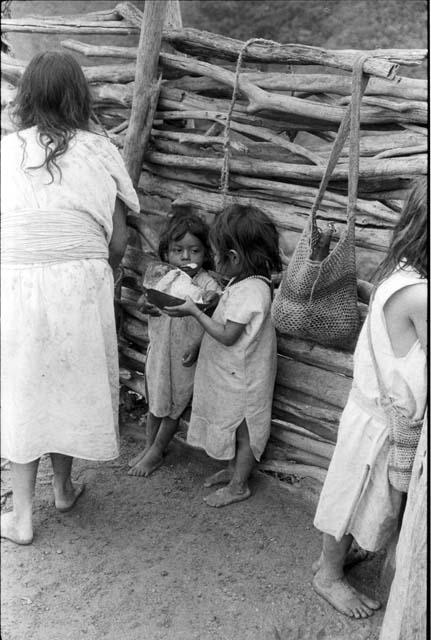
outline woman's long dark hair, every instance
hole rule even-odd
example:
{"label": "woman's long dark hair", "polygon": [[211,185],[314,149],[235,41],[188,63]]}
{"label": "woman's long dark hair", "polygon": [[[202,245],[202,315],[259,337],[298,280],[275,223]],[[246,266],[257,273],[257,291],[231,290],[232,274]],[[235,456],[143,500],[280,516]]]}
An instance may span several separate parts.
{"label": "woman's long dark hair", "polygon": [[219,253],[222,261],[226,260],[229,251],[236,250],[242,262],[244,276],[259,275],[270,278],[272,272],[282,271],[282,266],[279,251],[279,236],[274,224],[267,215],[256,208],[243,205],[234,204],[228,207],[218,215],[215,222],[210,231],[210,240]]}
{"label": "woman's long dark hair", "polygon": [[181,239],[188,233],[199,239],[205,250],[205,259],[203,263],[202,268],[206,270],[213,270],[213,262],[211,250],[209,242],[209,228],[206,222],[197,215],[193,213],[185,206],[178,206],[174,215],[167,220],[165,227],[161,234],[159,244],[159,256],[161,260],[167,261],[167,256],[170,244]]}
{"label": "woman's long dark hair", "polygon": [[428,278],[428,253],[429,249],[428,218],[428,205],[429,201],[427,180],[425,176],[416,179],[406,200],[399,220],[394,229],[391,243],[387,254],[376,273],[375,280],[380,281],[389,276],[399,264],[403,268],[410,267],[416,270],[422,278]]}
{"label": "woman's long dark hair", "polygon": [[66,152],[70,141],[78,129],[88,130],[92,104],[88,83],[79,64],[71,54],[58,51],[48,51],[35,55],[27,66],[19,84],[13,111],[13,117],[19,131],[36,126],[39,134],[39,139],[45,150],[45,159],[42,165],[33,168],[46,167],[53,181],[53,166],[62,174],[57,162],[58,158]]}

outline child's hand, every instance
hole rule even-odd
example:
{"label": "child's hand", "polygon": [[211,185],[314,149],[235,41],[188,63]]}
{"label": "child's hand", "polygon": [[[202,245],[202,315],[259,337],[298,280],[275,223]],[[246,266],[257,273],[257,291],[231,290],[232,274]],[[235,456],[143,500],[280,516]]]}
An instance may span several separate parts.
{"label": "child's hand", "polygon": [[199,346],[189,349],[191,350],[183,355],[182,362],[183,366],[188,367],[192,366],[197,360],[199,353],[200,346],[199,348]]}
{"label": "child's hand", "polygon": [[199,309],[190,297],[187,296],[185,302],[180,305],[165,307],[163,308],[163,312],[167,315],[171,317],[176,317],[195,316],[201,313]]}
{"label": "child's hand", "polygon": [[145,313],[154,317],[161,316],[161,314],[157,307],[148,302],[147,298],[145,293],[138,299],[137,304],[138,309],[141,313]]}

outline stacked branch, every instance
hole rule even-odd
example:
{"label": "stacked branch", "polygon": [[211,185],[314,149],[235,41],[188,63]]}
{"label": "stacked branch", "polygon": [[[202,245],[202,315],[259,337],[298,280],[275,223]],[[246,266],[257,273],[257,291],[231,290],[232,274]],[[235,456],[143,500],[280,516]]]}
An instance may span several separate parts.
{"label": "stacked branch", "polygon": [[[235,81],[235,64],[244,42],[199,30],[165,28],[161,40],[170,47],[159,54],[160,91],[153,120],[145,125],[151,131],[139,179],[141,215],[129,215],[130,241],[122,264],[123,274],[120,299],[123,312],[119,350],[123,384],[144,396],[145,351],[148,343],[147,318],[137,308],[143,274],[149,261],[156,256],[161,225],[177,205],[186,205],[211,222],[223,207],[224,200],[220,188],[220,173],[223,162],[225,128]],[[280,231],[285,252],[290,256],[303,229],[329,157],[336,132],[350,102],[352,64],[359,51],[332,51],[296,44],[256,43],[248,47],[238,79],[238,96],[231,115],[229,143],[229,190],[225,201],[255,206],[269,215]],[[426,50],[368,50],[364,71],[371,76],[362,101],[359,182],[356,222],[356,250],[358,277],[369,280],[384,255],[412,179],[427,172],[428,132],[427,81],[397,76],[398,66],[420,65],[427,56]],[[271,437],[261,468],[282,476],[308,477],[319,483],[323,481],[335,443],[340,416],[352,382],[352,354],[281,336],[278,340],[278,371],[274,399]],[[61,43],[65,48],[89,57],[117,59],[117,63],[83,67],[93,93],[95,117],[112,141],[122,150],[129,124],[134,87],[137,47],[93,45],[69,38]],[[78,34],[139,34],[143,14],[129,2],[120,3],[114,9],[84,15],[2,21],[2,31]],[[335,224],[334,243],[345,227],[347,201],[349,141],[345,143],[318,213],[319,225]],[[7,89],[1,105],[7,108],[26,63],[2,53],[2,82]],[[1,128],[7,131],[11,126],[6,119]]]}

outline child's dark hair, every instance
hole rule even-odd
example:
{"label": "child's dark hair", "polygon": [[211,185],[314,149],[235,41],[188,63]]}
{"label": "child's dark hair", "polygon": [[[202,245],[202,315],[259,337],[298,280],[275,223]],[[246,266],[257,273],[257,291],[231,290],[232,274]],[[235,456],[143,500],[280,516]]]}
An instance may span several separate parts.
{"label": "child's dark hair", "polygon": [[387,255],[378,269],[375,279],[382,280],[391,274],[401,262],[401,268],[410,267],[415,269],[423,279],[428,277],[428,249],[429,245],[428,222],[428,189],[427,180],[425,176],[416,179],[406,200],[399,220],[394,229],[391,243]]}
{"label": "child's dark hair", "polygon": [[56,160],[67,151],[69,143],[78,129],[88,130],[92,104],[90,91],[88,83],[79,64],[71,54],[59,51],[48,51],[35,55],[28,64],[20,81],[14,104],[13,117],[19,131],[35,126],[37,127],[40,141],[45,151],[45,161],[39,168],[45,165],[53,180],[53,166],[61,172]]}
{"label": "child's dark hair", "polygon": [[210,231],[210,240],[219,253],[223,263],[226,259],[228,252],[234,250],[238,253],[243,265],[243,271],[245,275],[260,275],[270,278],[272,272],[282,271],[282,265],[279,252],[279,238],[277,230],[274,224],[266,214],[254,207],[234,204],[226,208],[218,216]]}
{"label": "child's dark hair", "polygon": [[160,236],[159,249],[159,256],[161,260],[166,261],[170,243],[181,240],[187,233],[189,233],[199,239],[205,250],[205,259],[201,268],[208,270],[214,269],[212,254],[209,242],[209,228],[206,222],[199,216],[191,212],[188,207],[177,207],[175,213],[168,219],[164,229]]}

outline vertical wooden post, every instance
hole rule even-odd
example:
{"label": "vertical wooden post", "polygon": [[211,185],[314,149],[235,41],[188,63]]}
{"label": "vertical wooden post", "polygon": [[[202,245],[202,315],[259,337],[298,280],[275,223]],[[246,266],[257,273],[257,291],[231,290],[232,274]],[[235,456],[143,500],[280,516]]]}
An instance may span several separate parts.
{"label": "vertical wooden post", "polygon": [[169,0],[165,21],[165,25],[164,25],[166,29],[182,29],[182,20],[180,4],[179,0]]}
{"label": "vertical wooden post", "polygon": [[133,99],[130,119],[125,141],[123,152],[125,163],[134,185],[138,184],[146,144],[148,140],[149,132],[144,136],[146,122],[152,105],[154,110],[158,93],[157,76],[159,55],[162,38],[162,32],[169,0],[146,0],[141,28],[136,67]]}

